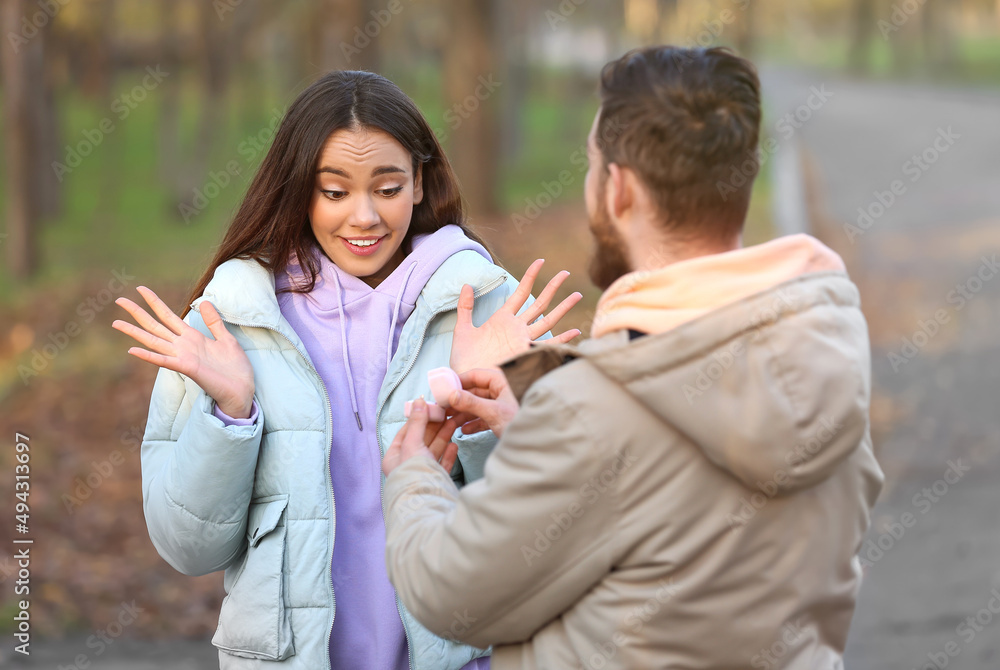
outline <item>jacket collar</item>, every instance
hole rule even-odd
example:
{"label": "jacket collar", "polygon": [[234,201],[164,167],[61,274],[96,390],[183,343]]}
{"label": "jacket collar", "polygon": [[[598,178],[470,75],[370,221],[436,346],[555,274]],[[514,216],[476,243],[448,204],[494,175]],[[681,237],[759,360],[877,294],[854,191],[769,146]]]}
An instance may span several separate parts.
{"label": "jacket collar", "polygon": [[[301,349],[301,341],[281,313],[275,292],[275,280],[271,272],[255,260],[238,258],[226,261],[218,267],[202,295],[190,303],[195,311],[203,300],[209,300],[225,320],[238,325],[269,328],[281,332]],[[505,280],[506,272],[500,267],[489,262],[474,250],[463,250],[449,257],[428,280],[418,299],[413,317],[420,313],[427,319],[433,314],[456,306],[462,286],[466,284],[472,285],[477,295]]]}

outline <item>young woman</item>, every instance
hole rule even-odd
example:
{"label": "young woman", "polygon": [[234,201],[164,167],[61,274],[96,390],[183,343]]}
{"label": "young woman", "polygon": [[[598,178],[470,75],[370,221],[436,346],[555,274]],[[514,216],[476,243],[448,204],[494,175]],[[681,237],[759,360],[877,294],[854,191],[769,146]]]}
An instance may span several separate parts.
{"label": "young woman", "polygon": [[[119,320],[112,325],[141,343],[128,352],[158,366],[142,450],[143,502],[150,537],[161,556],[182,573],[198,576],[225,568],[225,597],[213,643],[219,648],[221,668],[248,668],[433,670],[488,667],[487,652],[438,637],[420,625],[400,603],[385,573],[381,457],[404,421],[403,402],[429,393],[427,371],[447,364],[459,371],[495,364],[541,338],[580,298],[576,293],[543,315],[567,273],[558,273],[533,303],[529,294],[542,262],[536,260],[520,283],[493,262],[483,244],[467,229],[457,182],[433,132],[412,101],[388,80],[368,72],[332,72],[308,88],[293,102],[216,255],[191,295],[190,306],[179,318],[147,287],[138,290],[160,321],[130,300],[118,299],[141,327]],[[453,446],[435,454],[459,485],[478,478],[492,445],[491,434],[458,435]],[[565,342],[580,333],[572,329],[552,339]]]}

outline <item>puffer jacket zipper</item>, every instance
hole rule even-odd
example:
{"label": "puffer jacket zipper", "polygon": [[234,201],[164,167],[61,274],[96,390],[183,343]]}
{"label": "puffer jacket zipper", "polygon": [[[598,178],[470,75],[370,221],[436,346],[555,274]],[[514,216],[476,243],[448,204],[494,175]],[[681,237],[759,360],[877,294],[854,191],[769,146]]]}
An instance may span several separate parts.
{"label": "puffer jacket zipper", "polygon": [[[329,495],[331,514],[331,523],[335,525],[335,500],[329,464],[332,441],[332,405],[323,380],[309,359],[292,341],[289,337],[278,329],[270,326],[240,321],[219,312],[220,317],[224,322],[243,327],[253,327],[267,329],[275,332],[282,336],[302,358],[317,380],[326,402],[327,416],[325,439],[326,449],[326,465],[325,469]],[[331,570],[327,569],[328,592],[330,597],[332,614],[327,634],[327,644],[332,633],[333,619],[335,615],[336,605],[335,595],[333,588]],[[330,559],[327,563],[332,564],[333,545],[335,529],[333,533],[328,533],[328,555]],[[326,664],[327,670],[332,670],[328,654],[326,654]]]}
{"label": "puffer jacket zipper", "polygon": [[[422,346],[427,330],[435,318],[439,315],[457,307],[450,304],[433,312],[424,323],[416,348],[410,357],[406,368],[393,384],[377,408],[375,425],[377,443],[379,447],[381,458],[385,457],[385,448],[382,442],[379,427],[381,412],[389,397],[412,369]],[[397,608],[407,641],[408,653],[408,667],[413,670],[414,666],[414,654],[411,634],[402,612],[401,603],[397,593],[395,600]],[[474,299],[481,297],[502,286],[507,280],[507,276],[501,276],[490,285],[474,295]],[[384,490],[385,475],[380,477],[380,501],[384,524],[385,520]]]}

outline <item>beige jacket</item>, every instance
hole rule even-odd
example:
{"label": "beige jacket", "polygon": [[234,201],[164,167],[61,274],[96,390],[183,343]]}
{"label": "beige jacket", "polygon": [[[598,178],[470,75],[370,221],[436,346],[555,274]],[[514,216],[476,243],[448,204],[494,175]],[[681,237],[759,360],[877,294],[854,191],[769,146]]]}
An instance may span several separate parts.
{"label": "beige jacket", "polygon": [[521,409],[486,463],[484,478],[458,491],[446,473],[427,457],[410,459],[387,478],[387,565],[391,579],[409,610],[433,632],[478,646],[494,645],[492,669],[759,668],[807,670],[839,668],[861,578],[857,555],[884,477],[873,455],[869,432],[870,350],[857,289],[842,271],[810,272],[732,302],[665,331],[633,339],[622,329],[583,343],[579,349],[539,347],[505,366],[513,387],[522,395]]}

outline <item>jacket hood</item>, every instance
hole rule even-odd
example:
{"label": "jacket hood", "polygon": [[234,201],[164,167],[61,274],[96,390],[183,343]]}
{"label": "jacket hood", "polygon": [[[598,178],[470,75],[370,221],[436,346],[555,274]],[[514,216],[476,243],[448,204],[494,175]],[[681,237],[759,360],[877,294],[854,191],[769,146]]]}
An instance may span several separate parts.
{"label": "jacket hood", "polygon": [[582,344],[579,351],[607,377],[626,388],[634,398],[661,419],[667,431],[679,433],[700,448],[710,460],[750,487],[773,497],[822,482],[842,460],[856,449],[867,432],[870,389],[870,352],[866,326],[857,289],[842,271],[810,272],[719,307],[669,329],[630,341],[626,330],[618,330]]}
{"label": "jacket hood", "polygon": [[[431,309],[438,309],[457,300],[463,283],[471,284],[477,289],[506,277],[505,270],[493,264],[483,246],[467,238],[458,226],[448,225],[431,234],[414,236],[414,254],[418,248],[425,254],[420,265],[430,270],[430,276],[415,290]],[[291,335],[283,321],[276,295],[276,279],[270,271],[255,260],[235,258],[222,263],[217,269],[202,295],[189,304],[195,311],[203,300],[209,300],[224,317],[242,324],[272,328]],[[401,264],[405,271],[409,256]],[[407,284],[418,284],[411,277]],[[298,338],[291,336],[292,341],[296,342]]]}
{"label": "jacket hood", "polygon": [[613,283],[602,295],[597,307],[592,332],[595,338],[613,330],[631,328],[648,333],[657,333],[672,328],[727,304],[773,287],[784,281],[811,272],[834,270],[844,271],[845,267],[840,257],[814,237],[802,233],[783,237],[755,246],[680,261],[653,271],[637,271],[625,275]]}

